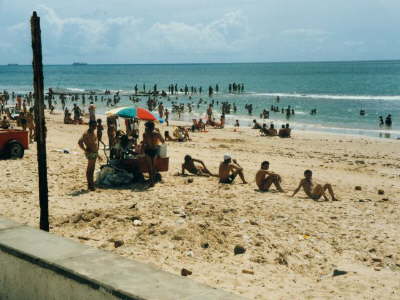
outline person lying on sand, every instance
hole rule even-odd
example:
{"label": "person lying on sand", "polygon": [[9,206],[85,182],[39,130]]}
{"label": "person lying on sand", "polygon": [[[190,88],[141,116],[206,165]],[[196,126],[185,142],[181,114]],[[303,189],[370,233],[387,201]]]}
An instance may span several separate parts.
{"label": "person lying on sand", "polygon": [[[217,175],[212,174],[207,168],[204,163],[203,161],[196,159],[192,158],[189,154],[184,157],[184,162],[182,165],[182,174],[180,175],[185,175],[185,170],[192,174],[200,176],[213,176],[217,177]],[[201,165],[202,166],[196,166],[195,162],[196,163],[197,163]]]}
{"label": "person lying on sand", "polygon": [[268,161],[264,161],[261,165],[261,169],[256,173],[256,183],[261,192],[262,191],[267,192],[273,183],[275,185],[276,189],[280,192],[284,192],[280,184],[282,180],[280,175],[277,174],[271,171],[269,171],[269,163]]}
{"label": "person lying on sand", "polygon": [[219,178],[220,178],[219,182],[225,184],[232,184],[237,176],[239,175],[243,183],[244,184],[248,184],[247,183],[244,177],[243,170],[243,169],[238,163],[235,159],[232,160],[231,156],[226,154],[225,156],[224,154],[224,161],[220,163],[219,170]]}
{"label": "person lying on sand", "polygon": [[302,187],[308,197],[316,201],[320,199],[322,197],[324,197],[325,201],[329,201],[329,200],[325,193],[327,189],[329,193],[332,198],[332,201],[339,201],[335,197],[331,184],[326,184],[323,186],[319,184],[314,185],[312,181],[312,171],[307,169],[304,173],[304,178],[300,181],[299,185],[292,195],[293,198],[299,191]]}

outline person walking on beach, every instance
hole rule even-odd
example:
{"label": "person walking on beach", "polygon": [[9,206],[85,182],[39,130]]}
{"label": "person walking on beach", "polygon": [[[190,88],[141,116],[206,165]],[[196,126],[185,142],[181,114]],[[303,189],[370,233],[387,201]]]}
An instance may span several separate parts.
{"label": "person walking on beach", "polygon": [[94,178],[94,174],[96,161],[98,157],[98,148],[99,150],[98,140],[95,131],[97,127],[96,121],[89,121],[89,128],[81,137],[78,142],[79,147],[83,150],[88,161],[86,174],[88,187],[88,190],[93,191],[95,190]]}
{"label": "person walking on beach", "polygon": [[256,173],[256,183],[260,191],[266,192],[270,191],[269,190],[273,183],[279,192],[284,192],[284,191],[280,185],[282,180],[280,175],[277,174],[271,171],[269,171],[269,165],[270,165],[268,161],[264,161],[261,165],[261,169]]}
{"label": "person walking on beach", "polygon": [[91,121],[96,121],[95,108],[96,110],[96,108],[93,102],[90,102],[89,109],[88,107],[89,113],[90,122]]}
{"label": "person walking on beach", "polygon": [[210,104],[207,110],[208,121],[210,121],[212,118],[213,111],[212,108],[212,104]]}
{"label": "person walking on beach", "polygon": [[27,116],[27,122],[29,133],[29,143],[33,143],[34,139],[35,126],[34,121],[34,115],[33,108],[30,108],[28,113]]}
{"label": "person walking on beach", "polygon": [[239,175],[243,183],[244,184],[248,184],[247,183],[244,177],[243,170],[243,169],[234,158],[233,160],[230,155],[226,154],[225,156],[224,154],[224,161],[220,163],[219,170],[219,182],[225,184],[232,184],[237,176]]}
{"label": "person walking on beach", "polygon": [[234,127],[234,131],[236,132],[237,130],[237,133],[240,129],[240,125],[239,120],[236,120]]}
{"label": "person walking on beach", "polygon": [[79,123],[81,114],[81,110],[77,104],[74,104],[73,108],[74,120],[75,123]]}
{"label": "person walking on beach", "polygon": [[332,188],[331,184],[319,185],[321,184],[314,185],[312,181],[312,171],[307,169],[304,173],[304,178],[300,181],[299,185],[292,195],[293,198],[299,191],[302,187],[307,196],[311,199],[317,201],[322,197],[324,197],[325,201],[329,201],[329,200],[325,193],[328,189],[328,191],[332,199],[332,201],[338,201],[335,196]]}
{"label": "person walking on beach", "polygon": [[97,119],[97,125],[96,127],[98,143],[100,144],[100,141],[103,145],[104,143],[102,142],[102,138],[104,127],[102,124],[102,119]]}

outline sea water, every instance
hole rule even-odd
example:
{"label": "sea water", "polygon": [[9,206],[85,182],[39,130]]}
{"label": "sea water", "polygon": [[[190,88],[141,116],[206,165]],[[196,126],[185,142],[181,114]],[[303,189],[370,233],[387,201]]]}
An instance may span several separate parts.
{"label": "sea water", "polygon": [[[400,61],[370,61],[368,62],[320,62],[298,63],[248,63],[226,64],[173,64],[151,65],[45,65],[44,70],[45,88],[61,88],[76,92],[91,91],[121,91],[121,95],[132,94],[136,83],[141,91],[144,83],[149,91],[156,83],[158,90],[168,91],[168,84],[178,84],[180,89],[185,85],[203,88],[203,95],[193,95],[191,101],[188,96],[180,95],[178,100],[170,99],[182,103],[193,102],[193,114],[186,113],[181,117],[187,121],[195,117],[204,117],[207,106],[205,102],[197,110],[197,101],[202,98],[209,103],[212,99],[219,102],[228,101],[237,105],[238,113],[225,116],[229,124],[238,119],[243,126],[250,126],[252,119],[258,119],[263,108],[269,110],[272,104],[284,109],[289,105],[295,109],[295,115],[287,119],[285,114],[277,113],[270,113],[270,120],[265,120],[266,123],[274,122],[277,127],[288,122],[297,130],[313,130],[393,138],[400,138]],[[32,90],[32,66],[0,66],[0,90],[14,91],[23,94]],[[229,94],[227,85],[234,82],[244,84],[245,89],[243,94]],[[393,117],[393,126],[389,128],[379,126],[379,115],[385,118],[389,113]],[[220,91],[209,98],[207,92],[210,85],[214,87],[218,83]],[[244,107],[247,103],[253,105],[253,115],[249,116]],[[98,100],[97,107],[99,112],[105,112],[108,108]],[[131,105],[128,96],[123,96],[119,105]],[[317,115],[310,115],[311,109],[317,109]],[[163,99],[165,107],[170,107],[171,103]],[[360,116],[360,110],[365,110],[365,116]],[[145,106],[145,97],[140,105]],[[171,115],[171,119],[177,119],[176,115]],[[281,102],[275,102],[278,95]],[[213,111],[220,112],[216,106]]]}

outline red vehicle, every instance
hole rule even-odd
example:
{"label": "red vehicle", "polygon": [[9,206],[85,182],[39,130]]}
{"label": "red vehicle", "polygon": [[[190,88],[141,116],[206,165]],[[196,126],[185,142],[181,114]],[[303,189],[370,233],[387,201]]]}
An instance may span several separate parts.
{"label": "red vehicle", "polygon": [[0,130],[0,156],[3,158],[22,158],[24,155],[24,151],[29,148],[28,133],[27,131],[12,129],[7,129],[5,130]]}

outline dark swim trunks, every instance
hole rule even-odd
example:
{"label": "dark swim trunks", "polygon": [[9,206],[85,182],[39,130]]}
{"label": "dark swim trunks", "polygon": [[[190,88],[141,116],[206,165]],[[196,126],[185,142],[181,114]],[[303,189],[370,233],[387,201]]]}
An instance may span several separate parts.
{"label": "dark swim trunks", "polygon": [[159,151],[158,149],[146,149],[144,152],[146,155],[152,158],[156,157],[158,155]]}
{"label": "dark swim trunks", "polygon": [[224,179],[220,179],[220,183],[225,184],[232,184],[234,181],[237,175],[238,174],[233,174],[228,177],[229,178]]}

